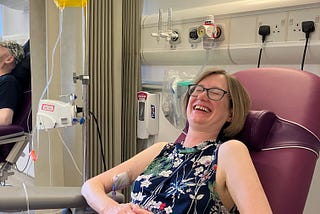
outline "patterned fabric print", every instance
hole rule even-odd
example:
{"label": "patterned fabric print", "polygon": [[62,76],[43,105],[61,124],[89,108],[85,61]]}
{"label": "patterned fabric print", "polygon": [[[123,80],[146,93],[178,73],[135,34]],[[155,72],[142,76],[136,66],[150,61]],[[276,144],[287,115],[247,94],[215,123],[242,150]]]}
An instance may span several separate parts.
{"label": "patterned fabric print", "polygon": [[154,213],[163,214],[167,214],[172,213],[176,214],[181,213],[228,213],[223,206],[215,190],[215,174],[217,159],[216,160],[217,143],[212,141],[206,141],[195,147],[191,148],[185,148],[180,144],[167,144],[161,152],[149,166],[136,180],[133,185],[131,196],[132,202]]}

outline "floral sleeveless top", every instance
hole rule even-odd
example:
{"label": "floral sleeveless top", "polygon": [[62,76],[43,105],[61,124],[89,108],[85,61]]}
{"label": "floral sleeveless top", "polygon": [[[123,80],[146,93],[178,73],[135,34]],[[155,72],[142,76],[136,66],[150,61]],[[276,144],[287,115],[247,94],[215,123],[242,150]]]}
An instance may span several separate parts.
{"label": "floral sleeveless top", "polygon": [[215,179],[217,164],[217,153],[219,144],[214,141],[206,141],[192,148],[184,148],[181,143],[172,143],[165,146],[160,153],[140,176],[139,175],[133,184],[131,196],[132,202],[154,213],[161,214],[167,214],[171,213],[178,214],[197,213],[201,214],[218,213],[238,213],[236,209],[228,212],[223,205],[215,189]]}

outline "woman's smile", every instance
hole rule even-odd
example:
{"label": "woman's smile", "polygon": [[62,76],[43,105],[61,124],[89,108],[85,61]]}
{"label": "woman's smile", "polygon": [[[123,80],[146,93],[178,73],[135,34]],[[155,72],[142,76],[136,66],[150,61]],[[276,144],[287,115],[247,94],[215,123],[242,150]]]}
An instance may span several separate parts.
{"label": "woman's smile", "polygon": [[202,105],[197,104],[193,106],[193,110],[197,110],[209,113],[210,111],[211,113],[211,109],[207,107]]}

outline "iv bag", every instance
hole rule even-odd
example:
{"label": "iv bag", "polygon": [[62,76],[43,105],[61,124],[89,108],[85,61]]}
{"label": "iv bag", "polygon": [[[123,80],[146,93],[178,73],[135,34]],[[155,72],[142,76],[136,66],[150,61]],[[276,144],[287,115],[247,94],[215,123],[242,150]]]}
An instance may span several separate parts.
{"label": "iv bag", "polygon": [[59,9],[64,9],[66,7],[85,7],[87,4],[87,0],[54,0],[54,1],[56,5]]}

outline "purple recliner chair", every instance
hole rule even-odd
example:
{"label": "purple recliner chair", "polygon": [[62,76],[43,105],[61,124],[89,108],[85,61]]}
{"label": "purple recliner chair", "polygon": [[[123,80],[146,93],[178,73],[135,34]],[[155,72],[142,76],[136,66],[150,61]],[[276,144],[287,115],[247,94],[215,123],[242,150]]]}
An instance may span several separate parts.
{"label": "purple recliner chair", "polygon": [[293,213],[302,214],[304,209],[320,148],[320,111],[318,107],[320,104],[320,77],[314,74],[305,71],[287,68],[269,68],[256,68],[240,71],[234,74],[237,79],[242,83],[247,90],[251,99],[251,109],[257,111],[265,110],[273,112],[277,115],[274,119],[268,119],[273,121],[271,127],[267,122],[259,124],[260,116],[253,116],[252,113],[248,116],[246,126],[253,126],[249,123],[257,123],[248,131],[245,126],[243,132],[239,135],[239,139],[246,143],[251,151],[252,158],[269,201],[274,213]]}
{"label": "purple recliner chair", "polygon": [[[304,209],[320,148],[320,111],[318,107],[320,104],[320,77],[314,74],[304,71],[286,68],[254,68],[237,72],[234,75],[244,86],[247,90],[251,99],[251,106],[250,111],[243,129],[236,138],[245,143],[248,147],[254,164],[274,214],[282,214],[286,213],[295,214],[302,214]],[[177,142],[181,142],[185,136],[182,134],[178,137]],[[187,125],[183,132],[187,132]]]}
{"label": "purple recliner chair", "polygon": [[12,125],[6,125],[0,126],[0,164],[2,164],[0,167],[0,182],[5,181],[8,177],[14,173],[10,172],[11,166],[15,164],[22,153],[28,141],[29,135],[31,131],[32,127],[31,104],[32,103],[31,96],[31,83],[30,64],[30,60],[29,41],[24,45],[25,57],[16,67],[12,72],[12,73],[17,79],[20,83],[22,91],[22,95],[20,100],[19,107],[14,114]]}

